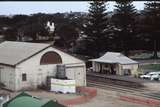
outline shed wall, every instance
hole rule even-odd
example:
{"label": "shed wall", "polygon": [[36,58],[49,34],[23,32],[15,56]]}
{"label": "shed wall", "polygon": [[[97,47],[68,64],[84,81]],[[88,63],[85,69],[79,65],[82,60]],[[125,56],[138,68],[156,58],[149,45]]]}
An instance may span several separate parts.
{"label": "shed wall", "polygon": [[0,66],[0,82],[4,84],[6,89],[16,90],[15,89],[15,68],[7,66],[1,65]]}
{"label": "shed wall", "polygon": [[137,72],[138,68],[138,64],[130,64],[126,65],[119,65],[121,69],[120,68],[120,72],[121,70],[120,75],[124,75],[123,69],[130,69],[132,77],[133,76],[139,75],[138,74],[138,70]]}
{"label": "shed wall", "polygon": [[69,65],[71,64],[66,64],[66,76],[70,79],[74,79],[76,82],[76,86],[86,86],[86,67],[84,63],[79,63],[81,64],[73,64]]}
{"label": "shed wall", "polygon": [[[47,75],[48,76],[55,76],[57,70],[56,68],[56,64],[54,64],[40,65],[40,61],[42,56],[47,52],[53,51],[58,53],[61,57],[62,59],[62,63],[67,65],[67,66],[75,66],[79,64],[80,64],[84,65],[81,67],[85,69],[78,70],[80,69],[74,69],[74,71],[69,73],[73,73],[74,74],[72,75],[76,75],[76,72],[80,72],[80,70],[82,74],[81,74],[80,78],[82,78],[81,80],[85,79],[85,72],[86,72],[85,68],[85,64],[84,62],[69,55],[63,52],[58,50],[51,47],[43,51],[29,59],[23,62],[16,66],[16,90],[19,90],[23,88],[35,88],[39,85],[44,83],[45,84]],[[27,81],[22,81],[22,74],[25,73],[26,73],[27,77]],[[67,77],[72,78],[71,76],[72,74],[67,73],[70,70],[66,70],[66,72],[67,76]],[[84,82],[83,84],[75,83],[78,85],[82,85],[83,87],[86,83]],[[66,64],[70,64],[68,65]],[[81,71],[82,70],[84,71]]]}

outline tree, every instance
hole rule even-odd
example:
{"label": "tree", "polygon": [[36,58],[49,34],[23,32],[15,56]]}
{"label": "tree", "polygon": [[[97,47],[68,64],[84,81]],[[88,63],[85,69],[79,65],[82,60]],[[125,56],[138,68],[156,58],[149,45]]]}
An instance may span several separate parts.
{"label": "tree", "polygon": [[19,28],[20,27],[24,24],[25,24],[26,20],[30,17],[27,15],[14,15],[11,19],[11,26],[15,28]]}
{"label": "tree", "polygon": [[20,41],[22,38],[23,37],[29,37],[33,39],[33,41],[36,41],[38,36],[48,36],[49,34],[46,28],[44,28],[46,27],[38,23],[31,23],[26,25],[25,25],[18,29],[19,35],[18,34]]}
{"label": "tree", "polygon": [[120,41],[120,42],[122,49],[123,50],[125,55],[128,55],[129,47],[128,49],[129,45],[129,40],[131,40],[133,36],[134,31],[135,27],[134,29],[136,14],[137,16],[136,10],[132,3],[132,1],[117,1],[115,7],[116,7],[114,15],[112,16],[112,20],[115,27],[114,30],[118,36],[117,39],[121,40]]}
{"label": "tree", "polygon": [[[19,40],[22,40],[23,36],[24,37],[32,38],[34,42],[35,41],[39,39],[37,38],[41,36],[49,37],[49,33],[45,27],[46,27],[46,24],[49,18],[48,19],[48,15],[40,13],[36,13],[38,14],[33,14],[30,16],[26,18],[25,17],[25,16],[18,15],[20,16],[15,16],[14,20],[15,19],[19,19],[20,20],[22,16],[23,18],[24,16],[25,21],[26,22],[18,25],[22,25],[16,29],[18,29],[18,36]],[[19,21],[20,24],[21,21]]]}
{"label": "tree", "polygon": [[[67,23],[69,24],[63,24],[55,29],[55,34],[60,37],[59,44],[63,45],[61,46],[67,48],[71,48],[72,47],[72,43],[73,45],[78,37],[78,30],[77,32],[75,26],[72,26],[74,25]],[[56,42],[58,42],[57,40]]]}
{"label": "tree", "polygon": [[11,22],[12,22],[10,18],[5,16],[0,16],[0,26],[10,26]]}
{"label": "tree", "polygon": [[91,52],[96,45],[95,43],[94,45],[94,41],[91,40],[93,39],[85,38],[79,38],[78,40],[77,38],[76,44],[73,48],[73,50],[72,48],[73,53],[82,55],[87,56],[95,56],[95,53],[93,52]]}
{"label": "tree", "polygon": [[4,39],[6,40],[13,41],[17,40],[16,33],[17,33],[16,29],[10,28],[4,31]]}
{"label": "tree", "polygon": [[[90,40],[95,42],[92,42],[93,44],[94,49],[91,51],[89,52],[93,53],[94,52],[96,57],[98,57],[100,52],[104,52],[106,49],[106,32],[105,32],[107,28],[108,22],[106,10],[106,6],[104,1],[92,1],[90,4],[89,10],[89,14],[87,19],[87,23],[84,26],[84,34],[87,35],[87,38],[92,39]],[[96,44],[95,46],[94,48],[94,44]]]}
{"label": "tree", "polygon": [[158,58],[157,54],[158,46],[160,38],[159,36],[160,32],[160,20],[159,22],[160,18],[160,2],[158,1],[151,1],[153,2],[149,2],[145,3],[145,6],[143,14],[145,15],[145,20],[144,18],[145,24],[145,32],[149,34],[150,36],[150,38],[153,44],[152,45],[154,52],[153,58]]}

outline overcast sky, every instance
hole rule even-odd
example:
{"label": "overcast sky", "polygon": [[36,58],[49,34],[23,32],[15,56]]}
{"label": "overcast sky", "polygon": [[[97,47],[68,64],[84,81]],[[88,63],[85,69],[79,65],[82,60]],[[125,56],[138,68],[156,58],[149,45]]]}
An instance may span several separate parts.
{"label": "overcast sky", "polygon": [[[89,5],[87,1],[76,1],[72,2],[70,1],[64,2],[66,1],[57,2],[59,1],[49,2],[50,1],[46,2],[45,1],[39,2],[25,2],[21,1],[21,2],[1,1],[0,4],[0,15],[5,15],[22,14],[31,14],[40,12],[42,13],[46,13],[67,12],[71,12],[69,11],[76,12],[87,12],[88,10]],[[144,1],[134,1],[133,3],[136,7],[138,10],[142,10],[144,7]],[[107,7],[108,11],[112,11],[114,8],[115,2],[110,2],[112,1],[108,2],[108,6]]]}

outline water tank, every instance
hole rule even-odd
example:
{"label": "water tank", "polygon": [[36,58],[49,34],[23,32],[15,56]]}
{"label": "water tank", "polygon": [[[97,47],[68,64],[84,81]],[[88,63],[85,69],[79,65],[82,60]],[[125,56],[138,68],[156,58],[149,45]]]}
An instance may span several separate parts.
{"label": "water tank", "polygon": [[66,77],[65,65],[63,64],[58,64],[57,67],[56,78],[59,79],[65,79]]}

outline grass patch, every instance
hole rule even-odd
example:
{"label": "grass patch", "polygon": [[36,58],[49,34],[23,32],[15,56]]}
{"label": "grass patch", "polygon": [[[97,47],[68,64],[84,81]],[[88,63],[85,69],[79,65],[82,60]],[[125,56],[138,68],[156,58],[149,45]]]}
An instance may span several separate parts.
{"label": "grass patch", "polygon": [[152,57],[154,55],[151,53],[137,53],[131,56],[130,57],[130,58],[141,59],[147,59]]}
{"label": "grass patch", "polygon": [[[153,52],[150,51],[146,52],[130,52],[133,53],[130,57],[130,58],[137,59],[152,59],[153,55],[154,55]],[[158,57],[160,58],[160,52],[157,52]]]}
{"label": "grass patch", "polygon": [[143,65],[139,67],[142,69],[147,69],[156,70],[160,70],[160,64],[149,64],[147,65]]}

